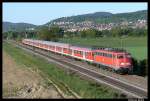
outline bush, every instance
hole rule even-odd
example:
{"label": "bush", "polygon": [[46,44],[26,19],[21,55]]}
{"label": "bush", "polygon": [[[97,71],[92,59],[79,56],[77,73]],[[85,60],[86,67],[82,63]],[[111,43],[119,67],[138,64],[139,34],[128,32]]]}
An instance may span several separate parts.
{"label": "bush", "polygon": [[147,59],[144,59],[139,62],[139,67],[141,67],[141,71],[140,71],[142,76],[146,76],[148,72]]}
{"label": "bush", "polygon": [[148,74],[148,70],[147,59],[145,59],[138,61],[134,58],[132,58],[133,66],[133,74],[141,76],[146,76]]}

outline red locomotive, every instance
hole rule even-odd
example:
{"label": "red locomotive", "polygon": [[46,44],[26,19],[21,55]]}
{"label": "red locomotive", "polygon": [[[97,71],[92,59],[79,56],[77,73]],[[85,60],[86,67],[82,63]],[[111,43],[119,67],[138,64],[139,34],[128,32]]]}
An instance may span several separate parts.
{"label": "red locomotive", "polygon": [[132,65],[131,55],[130,54],[123,50],[112,48],[108,48],[100,47],[102,48],[90,47],[86,47],[76,46],[68,44],[55,42],[47,41],[36,40],[28,39],[23,39],[22,42],[24,44],[32,46],[46,50],[54,52],[61,54],[62,54],[83,60],[99,65],[101,65],[106,68],[110,69],[119,73],[127,73],[131,71],[133,66]]}

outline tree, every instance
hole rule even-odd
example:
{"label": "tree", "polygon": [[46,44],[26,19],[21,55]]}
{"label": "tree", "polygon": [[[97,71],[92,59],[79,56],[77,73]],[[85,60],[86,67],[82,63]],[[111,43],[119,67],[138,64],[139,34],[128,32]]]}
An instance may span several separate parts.
{"label": "tree", "polygon": [[103,30],[98,32],[99,33],[99,37],[105,36],[109,36],[107,37],[112,36],[109,30]]}
{"label": "tree", "polygon": [[95,38],[96,36],[96,30],[94,29],[88,29],[87,31],[86,29],[86,34],[88,38]]}
{"label": "tree", "polygon": [[140,71],[140,75],[144,76],[147,75],[148,71],[147,63],[147,59],[144,59],[139,62]]}
{"label": "tree", "polygon": [[50,30],[49,32],[48,27],[41,27],[38,31],[38,38],[44,40],[51,40],[52,36],[50,33]]}
{"label": "tree", "polygon": [[59,39],[57,38],[62,38],[64,33],[62,29],[56,26],[53,26],[49,28],[44,26],[45,27],[41,27],[38,31],[38,38],[44,40],[51,41],[49,40],[53,41],[57,41]]}
{"label": "tree", "polygon": [[111,33],[112,31],[112,36],[115,37],[120,37],[122,34],[122,29],[119,27],[114,27],[116,28],[112,28]]}
{"label": "tree", "polygon": [[3,35],[3,39],[7,39],[8,35],[8,32],[5,32],[1,35]]}
{"label": "tree", "polygon": [[81,38],[83,38],[87,37],[86,32],[85,30],[81,31],[80,30],[80,34]]}
{"label": "tree", "polygon": [[143,35],[146,36],[147,36],[147,32],[148,34],[147,29],[144,29]]}
{"label": "tree", "polygon": [[72,32],[68,32],[68,31],[64,33],[63,37],[68,38],[72,38],[74,33]]}
{"label": "tree", "polygon": [[95,37],[102,37],[103,33],[102,31],[97,31],[96,29],[96,33]]}
{"label": "tree", "polygon": [[50,28],[50,32],[54,34],[59,38],[62,38],[64,34],[64,30],[63,29],[58,27],[59,26],[53,26],[51,27]]}

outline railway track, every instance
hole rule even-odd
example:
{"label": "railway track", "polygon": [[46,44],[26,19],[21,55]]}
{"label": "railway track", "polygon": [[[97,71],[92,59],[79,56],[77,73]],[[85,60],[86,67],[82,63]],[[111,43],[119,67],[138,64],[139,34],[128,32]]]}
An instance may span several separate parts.
{"label": "railway track", "polygon": [[[55,57],[51,57],[51,56],[45,53],[38,50],[37,51],[35,47],[34,49],[34,53],[35,52],[44,57],[47,58],[53,59],[56,63],[64,67],[66,67],[71,70],[76,71],[76,73],[78,73],[91,79],[96,81],[96,82],[101,84],[102,83],[112,87],[121,91],[125,93],[131,97],[134,98],[147,98],[147,91],[146,91],[143,89],[136,86],[131,85],[121,81],[105,75],[103,74],[101,74],[92,70],[82,67],[76,64],[72,64],[72,63],[65,60],[60,60],[60,59]],[[15,43],[15,44],[21,48],[24,48],[22,49],[33,51],[33,47],[29,47],[28,45],[28,49],[26,45]]]}

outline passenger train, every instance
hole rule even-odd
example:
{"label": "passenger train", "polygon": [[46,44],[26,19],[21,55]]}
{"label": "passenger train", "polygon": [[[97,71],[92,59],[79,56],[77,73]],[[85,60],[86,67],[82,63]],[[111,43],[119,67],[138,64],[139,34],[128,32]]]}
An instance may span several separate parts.
{"label": "passenger train", "polygon": [[37,40],[29,39],[24,39],[23,38],[22,43],[27,45],[32,46],[49,51],[54,52],[60,54],[62,54],[75,58],[87,61],[92,63],[103,67],[104,68],[110,69],[118,73],[127,73],[131,72],[133,67],[132,62],[132,58],[130,54],[124,50],[121,50],[116,48],[112,48],[96,47],[87,47],[79,46],[68,44],[56,42],[48,41]]}

